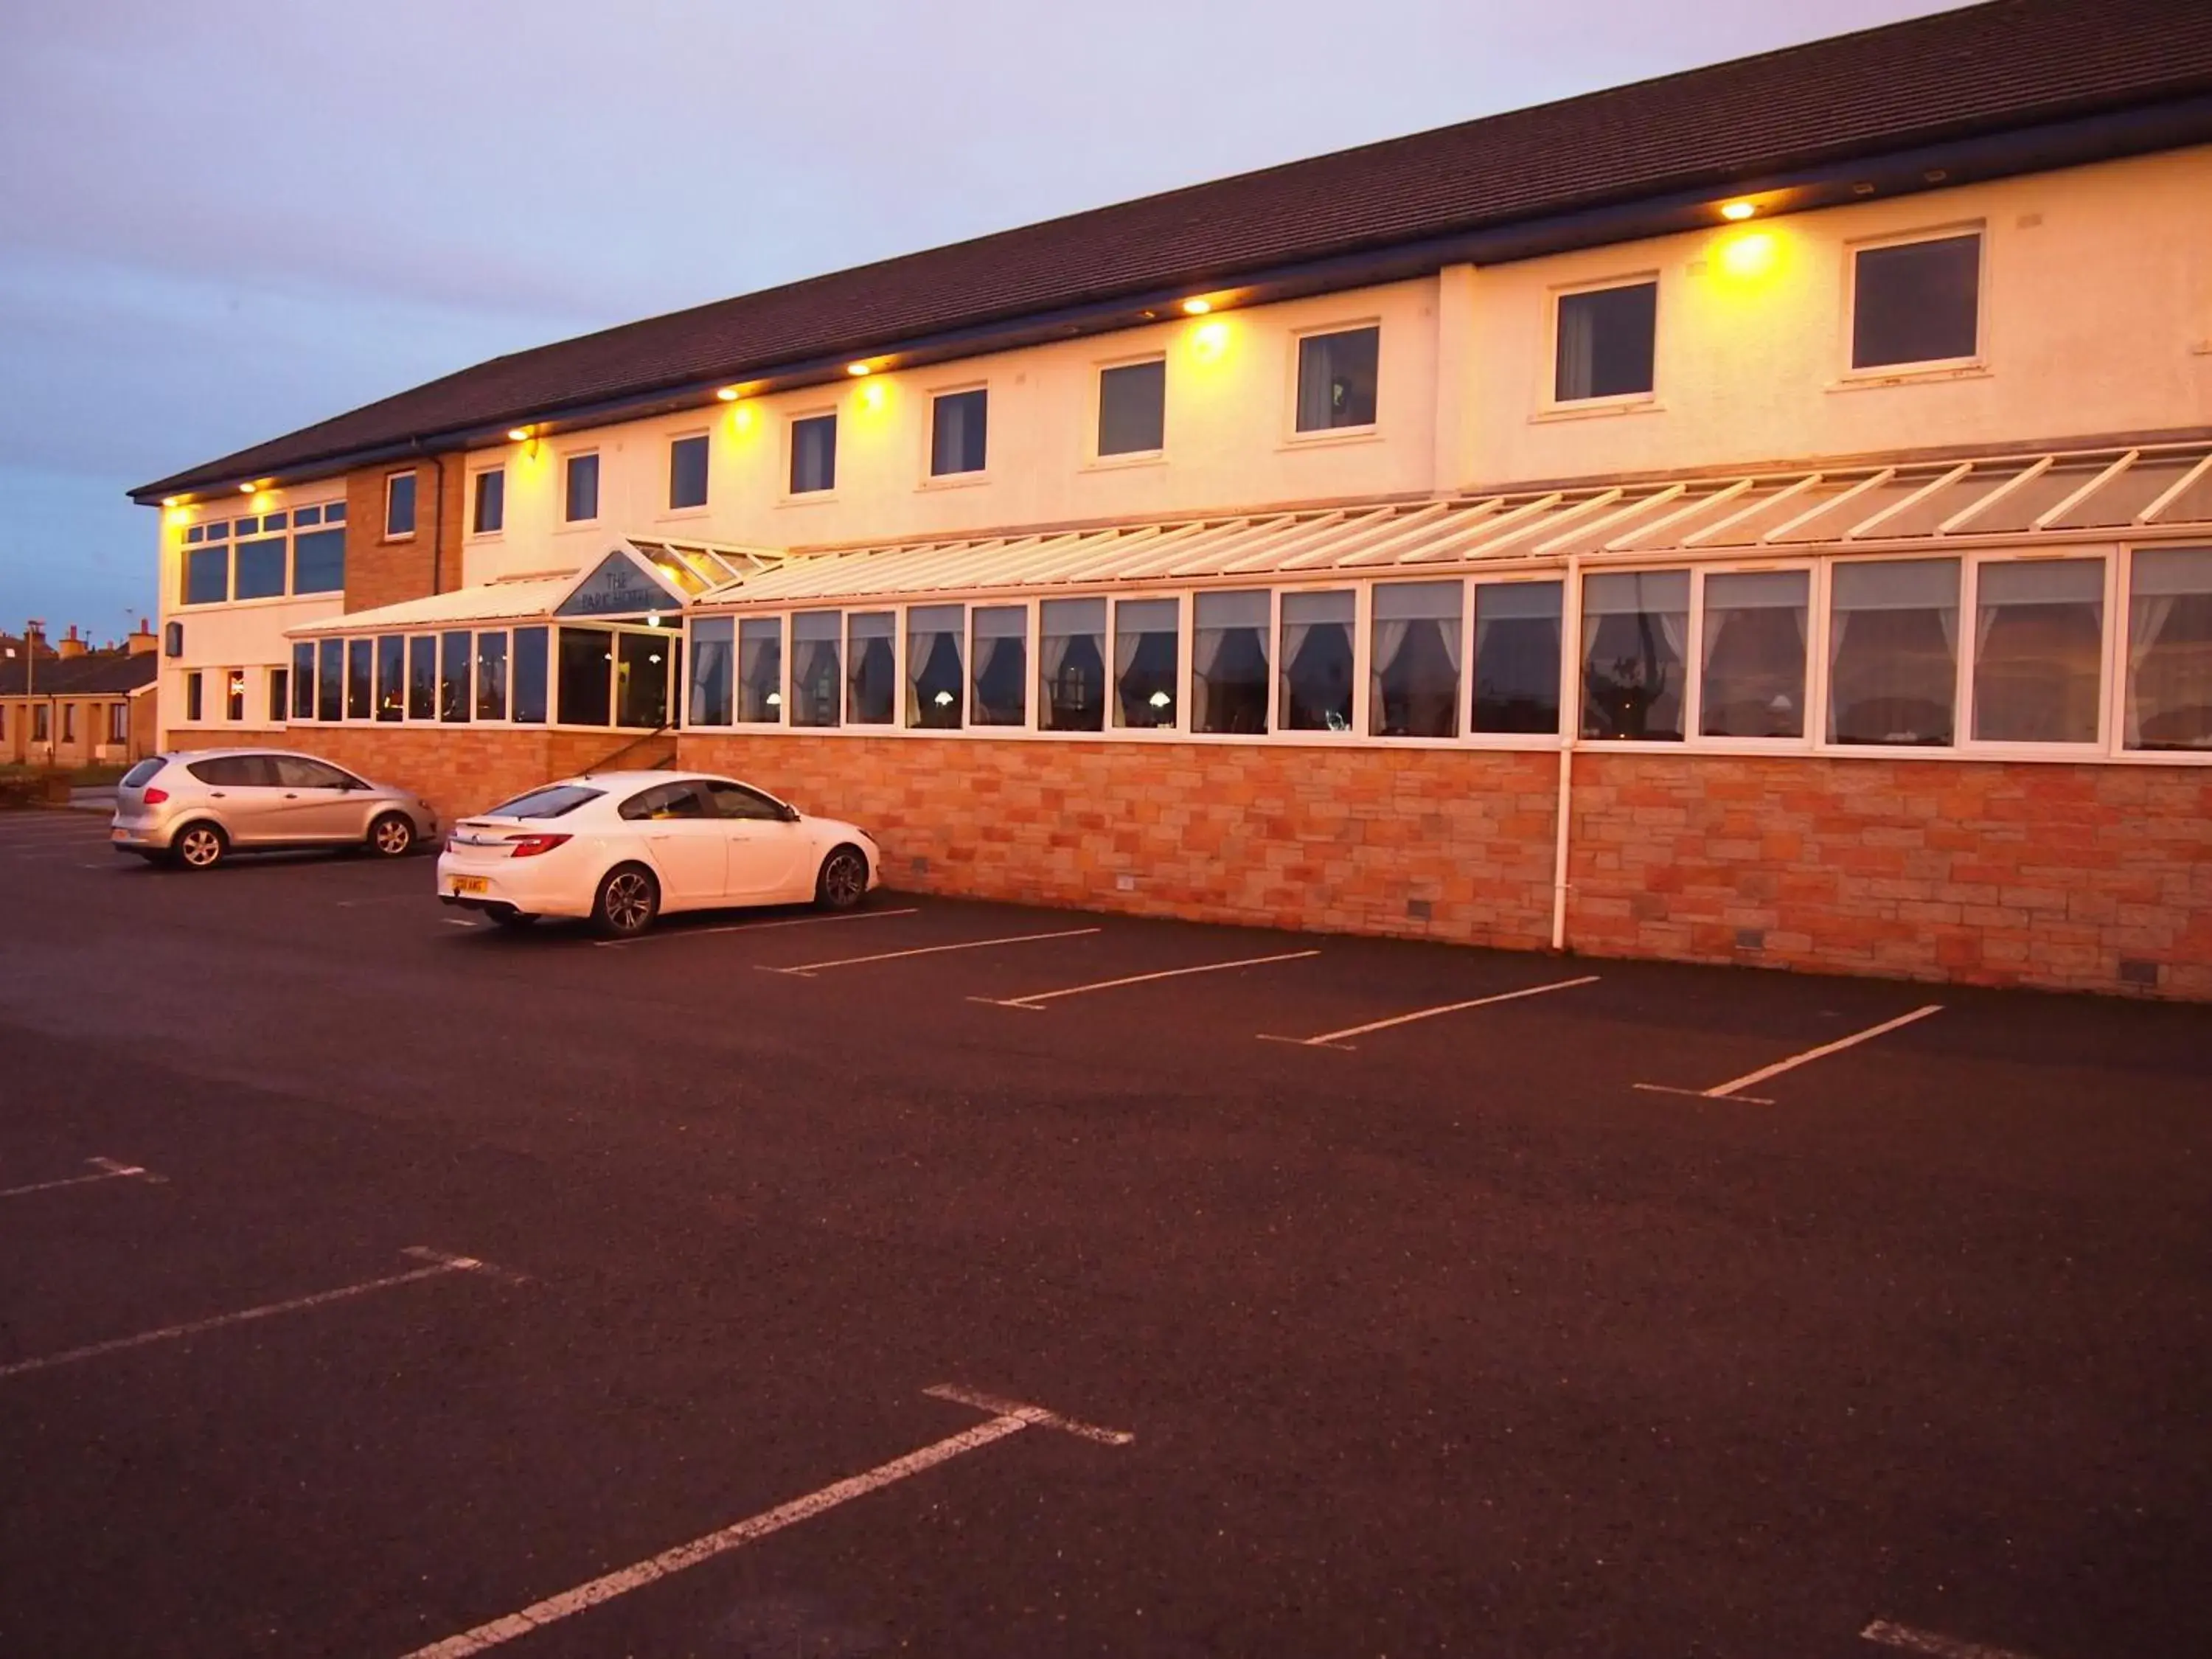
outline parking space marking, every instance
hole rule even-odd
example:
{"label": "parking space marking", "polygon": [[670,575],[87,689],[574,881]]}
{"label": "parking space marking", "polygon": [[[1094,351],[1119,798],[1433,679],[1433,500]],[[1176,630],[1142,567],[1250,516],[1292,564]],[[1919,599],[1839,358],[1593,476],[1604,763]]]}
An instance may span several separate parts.
{"label": "parking space marking", "polygon": [[801,926],[913,915],[920,913],[918,906],[896,909],[865,909],[828,915],[790,918],[763,922],[744,922],[664,933],[656,932],[636,939],[593,941],[600,948],[623,948],[636,945],[714,934],[763,931]]}
{"label": "parking space marking", "polygon": [[1042,1012],[1043,1004],[1062,998],[1165,979],[1319,957],[1320,950],[1308,950],[1152,972],[1007,999],[972,996],[970,1001],[1000,1006]]}
{"label": "parking space marking", "polygon": [[1103,931],[1097,927],[1079,929],[966,941],[783,967],[756,964],[761,970],[799,976],[809,976],[817,971],[834,968],[1002,945],[1091,935]]}
{"label": "parking space marking", "polygon": [[1593,975],[1424,1009],[1304,1039],[1260,1033],[1259,1040],[1310,1047],[1326,1047],[1350,1051],[1355,1046],[1343,1040],[1453,1012],[1540,995],[1597,982],[1599,976]]}
{"label": "parking space marking", "polygon": [[286,1300],[152,1330],[0,1366],[0,1379],[35,1372],[235,1325],[316,1308],[380,1291],[457,1273],[470,1273],[514,1283],[520,1277],[471,1257],[448,1255],[422,1247],[411,1247],[401,1253],[426,1262],[422,1267]]}
{"label": "parking space marking", "polygon": [[1860,1633],[1863,1640],[1907,1652],[1931,1656],[1933,1659],[2028,1659],[2025,1654],[1962,1641],[1876,1620]]}
{"label": "parking space marking", "polygon": [[1843,1051],[1942,1012],[1942,1005],[1928,1005],[1861,1031],[1808,1050],[1707,1090],[1687,1090],[1668,1085],[1638,1083],[1633,1087],[1649,1092],[1691,1095],[1719,1099],[1734,1098],[1748,1103],[1773,1104],[1773,1101],[1741,1095],[1739,1091],[1831,1054]]}
{"label": "parking space marking", "polygon": [[141,1166],[124,1164],[102,1157],[93,1157],[85,1161],[96,1167],[94,1173],[42,1182],[0,1190],[0,1200],[38,1193],[118,1179],[141,1178],[149,1184],[165,1184],[166,1177],[155,1174]]}
{"label": "parking space marking", "polygon": [[403,1659],[467,1659],[614,1598],[674,1575],[859,1498],[1033,1427],[1049,1427],[1112,1445],[1127,1445],[1133,1436],[1075,1422],[1040,1407],[1000,1400],[950,1384],[926,1389],[930,1395],[978,1407],[994,1413],[987,1421],[817,1491],[435,1644],[410,1651]]}

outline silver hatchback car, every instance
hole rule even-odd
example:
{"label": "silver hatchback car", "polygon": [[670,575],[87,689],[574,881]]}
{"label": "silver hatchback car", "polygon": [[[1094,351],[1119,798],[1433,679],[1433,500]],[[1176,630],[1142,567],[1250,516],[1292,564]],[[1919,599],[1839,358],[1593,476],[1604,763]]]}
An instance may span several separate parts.
{"label": "silver hatchback car", "polygon": [[230,749],[167,754],[141,761],[118,783],[111,838],[115,849],[199,871],[213,867],[234,852],[317,848],[360,848],[384,857],[401,857],[434,840],[439,827],[434,810],[411,793],[366,781],[325,761],[294,752]]}

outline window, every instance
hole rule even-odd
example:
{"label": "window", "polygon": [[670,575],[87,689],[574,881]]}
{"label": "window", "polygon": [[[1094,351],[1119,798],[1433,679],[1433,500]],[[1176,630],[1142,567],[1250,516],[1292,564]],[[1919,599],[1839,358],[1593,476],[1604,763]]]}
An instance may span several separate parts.
{"label": "window", "polygon": [[2134,750],[2199,750],[2212,749],[2212,549],[2137,550],[2132,559],[2126,660],[2124,744]]}
{"label": "window", "polygon": [[[283,724],[287,720],[289,696],[289,675],[284,667],[273,667],[268,672],[268,690],[267,718],[271,724]],[[119,735],[111,740],[123,741]],[[118,713],[123,706],[118,705]]]}
{"label": "window", "polygon": [[410,720],[430,721],[437,717],[437,641],[434,636],[420,635],[410,639],[408,647],[408,670],[407,717]]}
{"label": "window", "polygon": [[1806,647],[1809,599],[1809,574],[1800,571],[1714,573],[1704,577],[1699,732],[1712,737],[1797,738],[1805,735]]}
{"label": "window", "polygon": [[[61,706],[62,720],[61,741],[73,744],[76,740],[76,704],[64,702]],[[242,677],[234,677],[240,680],[240,713],[232,715],[233,720],[242,716]]]}
{"label": "window", "polygon": [[939,395],[933,398],[930,472],[933,477],[981,473],[987,462],[988,391],[981,388]]}
{"label": "window", "polygon": [[[107,704],[106,743],[112,745],[126,743],[129,732],[129,707],[126,702]],[[276,670],[271,672],[275,689],[271,697],[270,717],[274,720],[282,720],[283,699],[282,683],[284,671]]]}
{"label": "window", "polygon": [[373,717],[373,641],[366,637],[348,641],[345,701],[345,718],[351,720],[368,720]]}
{"label": "window", "polygon": [[513,681],[510,704],[510,719],[516,723],[542,724],[547,717],[548,664],[548,629],[543,626],[514,629],[513,638]]}
{"label": "window", "polygon": [[592,522],[599,518],[599,457],[595,452],[568,456],[564,469],[564,517],[568,523]]}
{"label": "window", "polygon": [[1101,732],[1104,729],[1107,601],[1102,598],[1043,600],[1040,606],[1040,725],[1045,730]]}
{"label": "window", "polygon": [[385,536],[387,540],[411,537],[416,526],[416,474],[410,471],[388,475],[386,483]]}
{"label": "window", "polygon": [[958,729],[963,724],[963,702],[965,678],[961,659],[965,608],[957,605],[911,607],[908,611],[908,726],[918,729]]}
{"label": "window", "polygon": [[1648,394],[1654,390],[1656,282],[1648,281],[1560,295],[1557,302],[1553,400],[1559,403]]}
{"label": "window", "polygon": [[539,787],[489,809],[493,815],[526,819],[548,819],[562,817],[586,803],[601,798],[605,791],[574,784],[559,784]]}
{"label": "window", "polygon": [[1981,235],[1970,234],[1856,250],[1853,256],[1851,365],[1854,370],[1970,359],[1978,354]]}
{"label": "window", "polygon": [[658,633],[644,634],[623,633],[616,635],[616,725],[624,727],[656,730],[669,724],[672,672],[678,636]]}
{"label": "window", "polygon": [[675,439],[670,445],[668,506],[672,511],[705,507],[708,498],[709,444],[707,434],[695,434]]}
{"label": "window", "polygon": [[1947,745],[1954,741],[1960,570],[1956,560],[1839,562],[1832,571],[1829,630],[1828,740],[1852,744]]}
{"label": "window", "polygon": [[[39,744],[48,741],[50,730],[48,705],[35,703],[33,707],[33,741]],[[197,720],[200,718],[200,675],[196,672],[187,676],[187,719]]]}
{"label": "window", "polygon": [[364,787],[349,773],[321,761],[300,756],[278,755],[244,757],[244,763],[253,771],[244,781],[289,788],[326,789],[343,790]]}
{"label": "window", "polygon": [[1473,732],[1555,734],[1559,730],[1562,636],[1563,584],[1558,581],[1480,583],[1474,589]]}
{"label": "window", "polygon": [[793,617],[792,725],[807,727],[836,727],[841,722],[842,678],[839,654],[844,619],[839,611],[800,612]]}
{"label": "window", "polygon": [[503,629],[479,632],[476,637],[474,717],[479,720],[504,720],[507,715],[508,635]]}
{"label": "window", "polygon": [[783,665],[783,628],[780,617],[750,617],[741,620],[738,630],[738,719],[740,723],[777,724],[781,719]]}
{"label": "window", "polygon": [[2100,734],[2105,563],[2100,557],[1981,563],[1977,569],[1972,713],[1972,735],[1977,741],[2093,744]]}
{"label": "window", "polygon": [[319,720],[335,723],[342,719],[343,711],[344,647],[343,641],[325,639],[318,643],[315,716]]}
{"label": "window", "polygon": [[1121,599],[1114,603],[1115,726],[1133,729],[1173,727],[1177,720],[1179,600],[1168,598],[1153,599]]}
{"label": "window", "polygon": [[235,544],[234,598],[241,600],[280,596],[285,592],[287,544],[283,536],[238,541]]}
{"label": "window", "polygon": [[1588,738],[1629,741],[1682,741],[1686,650],[1689,606],[1689,572],[1678,571],[1599,574],[1584,578],[1582,652],[1583,682],[1582,732]]}
{"label": "window", "polygon": [[1165,370],[1164,358],[1103,368],[1098,378],[1097,454],[1101,457],[1158,453],[1164,448]]}
{"label": "window", "polygon": [[726,726],[732,723],[732,651],[735,623],[729,617],[698,618],[691,625],[691,670],[688,704],[690,722],[696,726]]}
{"label": "window", "polygon": [[342,527],[295,534],[293,539],[293,592],[296,594],[343,591],[345,584],[345,532]]}
{"label": "window", "polygon": [[619,817],[630,821],[660,821],[674,819],[701,819],[714,816],[701,787],[687,781],[659,784],[647,787],[621,803],[617,809]]}
{"label": "window", "polygon": [[793,495],[831,491],[836,486],[837,420],[834,412],[793,420],[790,428],[789,492]]}
{"label": "window", "polygon": [[396,722],[404,720],[406,710],[405,641],[403,635],[380,635],[376,641],[376,693],[375,718],[380,722]]}
{"label": "window", "polygon": [[894,724],[896,682],[895,613],[886,611],[854,614],[848,620],[848,717],[854,724],[887,725]]}
{"label": "window", "polygon": [[475,473],[471,521],[472,534],[490,535],[502,531],[504,517],[504,467],[493,467]]}
{"label": "window", "polygon": [[316,646],[312,642],[299,642],[294,646],[290,676],[291,719],[313,720],[315,714]]}
{"label": "window", "polygon": [[1280,599],[1280,726],[1286,731],[1352,731],[1354,597],[1350,591],[1316,592],[1285,592]]}
{"label": "window", "polygon": [[1300,433],[1373,425],[1376,420],[1379,327],[1370,326],[1346,331],[1304,336],[1298,342],[1296,428]]}
{"label": "window", "polygon": [[1194,597],[1190,729],[1197,732],[1255,734],[1268,730],[1270,594],[1264,590],[1200,593]]}
{"label": "window", "polygon": [[438,719],[441,723],[465,723],[471,716],[471,653],[473,636],[467,630],[448,631],[440,636],[440,667],[438,700]]}
{"label": "window", "polygon": [[1370,657],[1369,732],[1377,736],[1455,738],[1459,732],[1462,585],[1457,581],[1379,583],[1372,592],[1372,631]]}
{"label": "window", "polygon": [[223,602],[229,598],[229,551],[228,543],[217,545],[189,549],[185,555],[182,604],[193,605]]}
{"label": "window", "polygon": [[733,782],[720,780],[704,781],[702,787],[714,817],[726,820],[785,821],[792,816],[780,803],[757,791]]}
{"label": "window", "polygon": [[613,636],[607,631],[563,627],[557,631],[557,721],[562,725],[604,727],[611,724],[611,664]]}
{"label": "window", "polygon": [[1026,725],[1028,672],[1026,656],[1028,615],[1026,606],[976,606],[972,616],[974,675],[972,724],[979,726],[1019,726]]}
{"label": "window", "polygon": [[[232,723],[241,722],[246,719],[246,676],[243,669],[228,670],[226,679],[226,699],[225,719]],[[64,738],[71,737],[70,722],[65,714]]]}

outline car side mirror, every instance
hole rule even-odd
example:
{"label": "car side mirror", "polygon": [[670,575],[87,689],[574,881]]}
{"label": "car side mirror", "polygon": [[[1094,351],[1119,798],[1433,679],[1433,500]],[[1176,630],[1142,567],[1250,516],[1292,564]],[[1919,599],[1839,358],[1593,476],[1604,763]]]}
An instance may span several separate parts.
{"label": "car side mirror", "polygon": [[800,821],[803,816],[799,809],[787,803],[781,805],[780,816],[782,820],[788,823],[795,823]]}

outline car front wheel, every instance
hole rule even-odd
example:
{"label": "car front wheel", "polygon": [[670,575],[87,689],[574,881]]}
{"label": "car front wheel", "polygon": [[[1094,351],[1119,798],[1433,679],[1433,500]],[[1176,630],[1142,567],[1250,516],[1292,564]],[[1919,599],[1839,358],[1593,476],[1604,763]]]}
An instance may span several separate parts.
{"label": "car front wheel", "polygon": [[823,908],[834,910],[848,910],[858,905],[867,893],[869,872],[866,856],[856,848],[842,845],[833,851],[824,862],[817,877],[817,902]]}
{"label": "car front wheel", "polygon": [[212,823],[197,823],[187,826],[174,837],[171,850],[173,858],[182,867],[193,870],[210,870],[220,863],[228,853],[227,839],[221,829]]}
{"label": "car front wheel", "polygon": [[405,855],[413,849],[416,839],[412,822],[402,812],[388,812],[377,817],[370,827],[368,836],[368,848],[376,854],[386,858],[398,858]]}
{"label": "car front wheel", "polygon": [[650,872],[639,865],[620,865],[602,878],[596,897],[592,918],[599,931],[613,938],[634,937],[647,930],[657,916],[659,897],[657,884]]}

